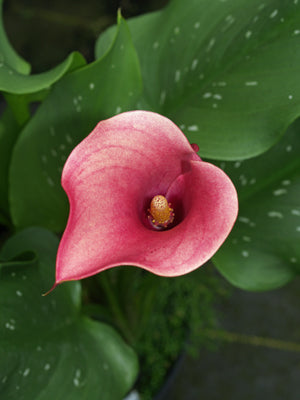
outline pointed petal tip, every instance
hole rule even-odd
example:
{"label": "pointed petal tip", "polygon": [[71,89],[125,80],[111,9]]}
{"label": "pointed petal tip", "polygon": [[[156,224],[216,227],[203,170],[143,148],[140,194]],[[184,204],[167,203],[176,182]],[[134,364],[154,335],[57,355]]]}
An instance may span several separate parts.
{"label": "pointed petal tip", "polygon": [[47,292],[43,293],[42,294],[43,298],[44,297],[50,294],[56,287],[58,283],[56,281],[54,284]]}

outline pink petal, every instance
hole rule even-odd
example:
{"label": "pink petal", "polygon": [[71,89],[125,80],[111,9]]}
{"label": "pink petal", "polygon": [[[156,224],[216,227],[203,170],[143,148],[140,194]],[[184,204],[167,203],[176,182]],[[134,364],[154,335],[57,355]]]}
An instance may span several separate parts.
{"label": "pink petal", "polygon": [[[132,265],[141,267],[159,275],[174,276],[186,273],[200,266],[214,254],[228,235],[236,219],[238,207],[236,191],[230,180],[223,171],[211,164],[201,161],[179,128],[166,118],[154,113],[142,111],[134,111],[121,114],[99,123],[92,133],[75,148],[69,157],[63,170],[62,183],[70,202],[70,213],[68,223],[59,247],[57,258],[56,284],[66,280],[81,279],[117,265]],[[147,207],[155,194],[163,194],[174,205],[175,213],[181,222],[172,228],[164,231],[156,231],[147,226]]]}

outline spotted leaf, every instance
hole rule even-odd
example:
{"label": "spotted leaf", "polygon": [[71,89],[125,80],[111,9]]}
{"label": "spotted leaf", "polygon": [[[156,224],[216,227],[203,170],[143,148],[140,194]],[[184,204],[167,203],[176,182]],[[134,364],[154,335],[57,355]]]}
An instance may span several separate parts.
{"label": "spotted leaf", "polygon": [[[162,11],[132,19],[128,23],[140,58],[144,87],[144,94],[138,107],[155,111],[168,117],[180,126],[191,142],[199,143],[201,156],[210,158],[231,160],[251,157],[262,153],[272,146],[284,132],[289,124],[300,115],[300,94],[299,90],[300,64],[300,1],[296,0],[225,0],[191,0],[187,3],[181,0],[171,0],[168,6]],[[99,40],[96,48],[97,54],[101,55],[111,39],[113,32],[107,31]]]}
{"label": "spotted leaf", "polygon": [[63,230],[66,223],[68,211],[68,203],[60,184],[62,168],[69,154],[76,144],[89,134],[99,120],[104,119],[132,107],[140,93],[141,86],[138,60],[125,21],[120,18],[118,31],[111,47],[104,57],[87,66],[70,73],[59,81],[21,133],[14,150],[11,167],[10,182],[10,206],[14,223],[19,227],[23,227],[31,225],[40,225],[56,231]]}
{"label": "spotted leaf", "polygon": [[300,157],[300,120],[297,120],[290,128],[282,140],[274,147],[263,155],[243,162],[223,162],[219,164],[232,179],[238,189],[240,210],[238,220],[228,239],[213,259],[220,272],[233,284],[241,288],[251,290],[263,290],[276,288],[286,283],[300,272]]}
{"label": "spotted leaf", "polygon": [[42,400],[67,398],[74,400],[88,399],[93,400],[120,400],[133,384],[137,371],[137,363],[135,354],[112,328],[83,316],[80,311],[81,301],[81,287],[79,282],[68,283],[46,297],[40,296],[51,286],[54,276],[55,256],[59,240],[47,230],[30,228],[11,238],[4,246],[0,254],[0,289],[1,293],[0,304],[0,397],[4,400],[16,398],[23,400],[37,399]]}

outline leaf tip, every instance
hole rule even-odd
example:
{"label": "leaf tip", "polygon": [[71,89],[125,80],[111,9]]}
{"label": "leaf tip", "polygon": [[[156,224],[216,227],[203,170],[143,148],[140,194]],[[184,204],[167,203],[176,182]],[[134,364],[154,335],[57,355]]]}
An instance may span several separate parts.
{"label": "leaf tip", "polygon": [[120,24],[123,18],[122,15],[121,7],[119,7],[117,11],[117,21],[118,25]]}

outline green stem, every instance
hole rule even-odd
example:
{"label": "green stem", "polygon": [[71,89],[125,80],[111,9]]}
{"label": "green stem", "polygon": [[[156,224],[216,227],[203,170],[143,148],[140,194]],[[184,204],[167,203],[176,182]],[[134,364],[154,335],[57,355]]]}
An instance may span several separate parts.
{"label": "green stem", "polygon": [[131,331],[129,328],[127,321],[118,301],[115,294],[113,289],[109,278],[105,272],[100,274],[98,280],[104,292],[109,305],[111,311],[116,321],[118,326],[122,332],[127,341],[131,344],[133,343],[133,336]]}
{"label": "green stem", "polygon": [[248,344],[256,346],[268,347],[269,348],[287,351],[300,352],[300,343],[291,342],[272,338],[256,336],[242,334],[229,332],[228,331],[209,329],[205,329],[203,332],[209,337],[215,339],[220,339],[229,342],[235,343]]}

